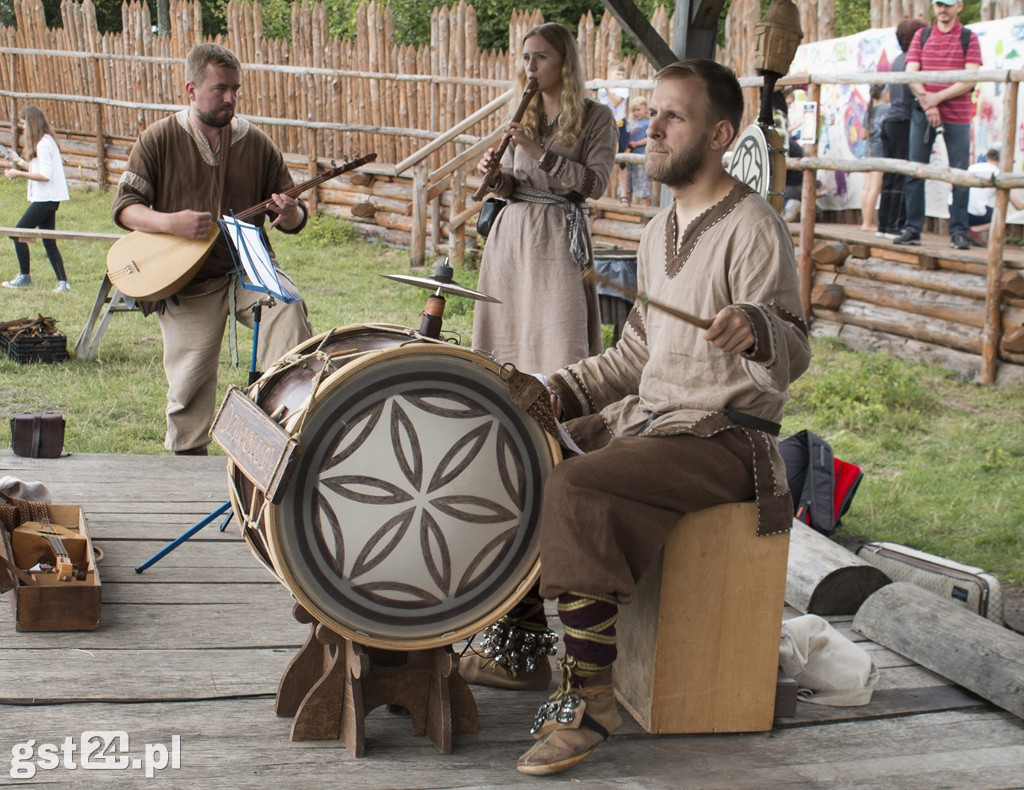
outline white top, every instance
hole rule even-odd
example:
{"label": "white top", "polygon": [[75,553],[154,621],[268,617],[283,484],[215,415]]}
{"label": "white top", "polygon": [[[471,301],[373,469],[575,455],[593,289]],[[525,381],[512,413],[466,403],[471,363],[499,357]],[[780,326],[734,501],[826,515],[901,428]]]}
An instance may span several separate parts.
{"label": "white top", "polygon": [[[629,93],[629,88],[617,88],[619,87],[605,88],[603,87],[598,89],[597,97],[599,102],[608,106],[612,109],[614,117],[618,125],[622,125],[626,118],[627,112]],[[608,98],[609,94],[621,97],[623,100],[617,106],[613,106]]]}
{"label": "white top", "polygon": [[28,202],[66,201],[70,199],[59,149],[53,137],[49,135],[45,135],[37,144],[36,155],[29,163],[29,172],[33,174],[40,174],[46,177],[48,181],[40,181],[27,179],[28,187]]}
{"label": "white top", "polygon": [[[970,187],[969,192],[968,205],[967,209],[969,214],[983,217],[988,207],[994,206],[996,191],[995,187]],[[979,175],[999,174],[1000,170],[998,166],[988,162],[980,162],[968,166],[968,172]]]}

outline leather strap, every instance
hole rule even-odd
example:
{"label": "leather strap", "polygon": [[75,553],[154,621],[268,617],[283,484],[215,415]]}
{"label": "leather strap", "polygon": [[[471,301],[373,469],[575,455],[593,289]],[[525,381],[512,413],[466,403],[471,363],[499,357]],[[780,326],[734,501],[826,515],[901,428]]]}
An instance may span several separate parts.
{"label": "leather strap", "polygon": [[35,458],[38,457],[41,445],[42,417],[40,414],[33,414],[31,450],[31,457]]}
{"label": "leather strap", "polygon": [[[218,193],[218,212],[221,216],[226,211],[225,200],[225,189],[231,142],[231,124],[230,122],[221,130],[221,136],[219,150]],[[215,216],[214,221],[218,220]]]}
{"label": "leather strap", "polygon": [[750,415],[734,411],[729,411],[725,413],[732,422],[745,427],[765,432],[775,436],[779,435],[781,428],[780,424]]}

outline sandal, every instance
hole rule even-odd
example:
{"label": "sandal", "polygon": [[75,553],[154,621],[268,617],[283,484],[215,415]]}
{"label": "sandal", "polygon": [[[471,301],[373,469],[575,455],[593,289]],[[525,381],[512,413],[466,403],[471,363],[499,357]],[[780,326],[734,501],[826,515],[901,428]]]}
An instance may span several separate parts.
{"label": "sandal", "polygon": [[630,205],[630,201],[628,198],[622,197],[619,200],[619,201],[621,205],[629,206]]}

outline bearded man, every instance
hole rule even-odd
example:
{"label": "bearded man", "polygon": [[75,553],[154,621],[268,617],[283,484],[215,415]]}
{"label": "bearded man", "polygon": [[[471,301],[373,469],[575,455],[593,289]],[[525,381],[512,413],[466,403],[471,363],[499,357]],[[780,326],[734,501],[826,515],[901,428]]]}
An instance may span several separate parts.
{"label": "bearded man", "polygon": [[[196,46],[185,59],[185,90],[190,107],[149,126],[134,144],[112,205],[113,220],[124,229],[171,234],[194,241],[206,238],[215,219],[231,210],[238,212],[270,200],[271,225],[286,233],[297,233],[304,227],[307,215],[304,203],[285,193],[294,183],[280,152],[268,136],[234,113],[240,93],[241,68],[235,55],[217,43]],[[164,347],[164,367],[168,385],[166,449],[182,455],[206,455],[217,398],[217,370],[226,319],[232,310],[239,321],[252,328],[254,321],[253,307],[263,294],[241,287],[226,240],[219,237],[193,281],[157,305]],[[258,362],[263,368],[312,335],[305,306],[301,300],[289,304],[277,303],[262,310]],[[262,228],[265,214],[250,221]],[[281,271],[277,274],[297,292],[293,284]]]}
{"label": "bearded man", "polygon": [[[638,252],[638,297],[617,346],[547,376],[553,404],[575,441],[587,452],[556,464],[546,484],[541,521],[541,598],[556,598],[566,637],[560,687],[534,721],[535,745],[518,760],[519,771],[535,775],[554,774],[576,765],[622,723],[614,699],[612,665],[616,657],[615,624],[619,605],[629,603],[638,582],[683,514],[725,503],[757,500],[759,536],[779,533],[791,528],[793,510],[776,438],[789,384],[808,368],[810,349],[800,301],[793,243],[783,219],[751,189],[728,174],[721,159],[735,136],[743,111],[742,91],[732,71],[709,60],[693,59],[669,65],[658,73],[651,101],[645,169],[650,179],[665,184],[675,199],[645,227]],[[526,599],[500,625],[535,633],[546,627],[542,607]],[[657,309],[654,301],[712,320],[708,329],[699,328]],[[506,686],[497,673],[472,668],[474,682]],[[551,668],[543,657],[532,670],[542,681]],[[530,677],[518,677],[519,687],[530,687]]]}

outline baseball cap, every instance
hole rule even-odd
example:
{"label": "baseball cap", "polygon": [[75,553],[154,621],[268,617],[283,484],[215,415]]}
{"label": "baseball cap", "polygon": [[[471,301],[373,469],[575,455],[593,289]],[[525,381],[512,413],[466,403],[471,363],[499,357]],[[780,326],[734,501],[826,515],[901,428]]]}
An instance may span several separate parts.
{"label": "baseball cap", "polygon": [[955,5],[960,0],[933,0],[934,4],[939,4],[949,6]]}

